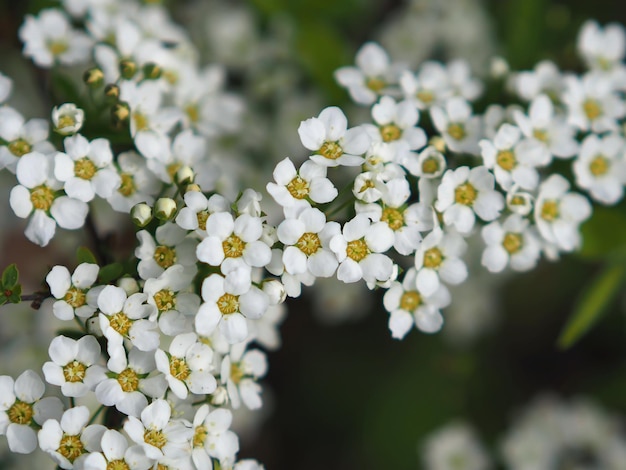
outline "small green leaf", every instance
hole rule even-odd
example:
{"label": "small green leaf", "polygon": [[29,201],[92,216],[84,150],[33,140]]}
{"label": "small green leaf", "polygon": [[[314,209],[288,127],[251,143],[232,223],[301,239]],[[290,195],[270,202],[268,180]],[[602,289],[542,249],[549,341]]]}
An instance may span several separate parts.
{"label": "small green leaf", "polygon": [[16,284],[13,288],[10,295],[8,297],[8,301],[16,304],[21,303],[22,286],[20,284]]}
{"label": "small green leaf", "polygon": [[583,243],[582,249],[578,253],[581,257],[589,259],[612,259],[617,255],[625,256],[626,252],[626,217],[619,208],[615,208],[595,207],[592,218],[585,223],[581,228]]}
{"label": "small green leaf", "polygon": [[0,293],[0,306],[6,304],[9,300],[7,296],[2,293]]}
{"label": "small green leaf", "polygon": [[124,271],[122,263],[112,263],[101,268],[99,274],[99,278],[100,282],[104,283],[108,283],[119,278],[123,275]]}
{"label": "small green leaf", "polygon": [[77,253],[76,254],[79,264],[85,263],[98,264],[94,255],[88,248],[82,246],[77,249]]}
{"label": "small green leaf", "polygon": [[619,292],[626,270],[626,264],[607,265],[597,278],[585,289],[573,313],[568,320],[557,341],[557,344],[560,349],[567,349],[574,345],[599,319],[607,307]]}
{"label": "small green leaf", "polygon": [[19,273],[16,264],[10,264],[4,271],[2,275],[2,285],[3,289],[8,290],[13,289],[16,285],[18,281]]}

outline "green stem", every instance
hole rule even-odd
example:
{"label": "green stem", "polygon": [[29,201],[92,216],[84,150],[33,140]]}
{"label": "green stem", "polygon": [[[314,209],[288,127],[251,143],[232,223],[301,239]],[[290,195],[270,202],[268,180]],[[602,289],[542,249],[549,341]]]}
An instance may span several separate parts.
{"label": "green stem", "polygon": [[104,405],[101,405],[92,416],[88,422],[87,425],[92,424],[95,420],[105,408]]}

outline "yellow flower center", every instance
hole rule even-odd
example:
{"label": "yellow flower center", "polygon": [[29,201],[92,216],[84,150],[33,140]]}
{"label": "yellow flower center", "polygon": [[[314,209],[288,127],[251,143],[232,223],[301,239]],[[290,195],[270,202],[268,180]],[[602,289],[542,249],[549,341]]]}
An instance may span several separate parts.
{"label": "yellow flower center", "polygon": [[420,294],[416,291],[408,291],[403,293],[400,300],[400,308],[406,311],[411,312],[421,305],[422,301]]}
{"label": "yellow flower center", "polygon": [[54,200],[54,194],[53,190],[43,184],[32,189],[31,192],[30,199],[35,209],[46,211],[50,209],[52,204]]}
{"label": "yellow flower center", "polygon": [[401,138],[402,134],[402,130],[397,126],[393,124],[389,124],[380,127],[380,133],[382,138],[384,142],[389,142],[397,140]]}
{"label": "yellow flower center", "polygon": [[76,121],[73,116],[67,115],[63,115],[58,119],[58,123],[57,128],[59,129],[63,129],[68,127],[72,127],[76,125]]}
{"label": "yellow flower center", "polygon": [[506,171],[511,171],[517,164],[516,158],[514,153],[510,150],[503,150],[498,152],[496,159],[496,163],[503,169]]}
{"label": "yellow flower center", "polygon": [[399,210],[394,208],[388,207],[383,210],[381,217],[381,221],[386,222],[392,230],[396,231],[403,227],[404,223],[403,213]]}
{"label": "yellow flower center", "polygon": [[243,370],[239,365],[235,363],[231,363],[230,376],[231,379],[235,384],[239,384],[243,378],[244,378],[245,374]]}
{"label": "yellow flower center", "polygon": [[128,197],[136,192],[136,188],[134,178],[131,174],[125,173],[121,173],[120,178],[121,176],[121,184],[118,190],[123,196]]}
{"label": "yellow flower center", "polygon": [[76,360],[74,360],[63,367],[63,371],[64,377],[66,381],[71,383],[82,382],[86,374],[87,366],[81,363]]}
{"label": "yellow flower center", "polygon": [[318,235],[315,233],[307,232],[302,235],[296,243],[295,246],[308,256],[312,255],[318,251],[321,245],[321,242]]}
{"label": "yellow flower center", "polygon": [[204,447],[204,445],[208,432],[206,426],[198,426],[195,430],[193,438],[193,447],[196,448],[200,448]]}
{"label": "yellow flower center", "polygon": [[466,133],[464,125],[461,123],[452,123],[448,125],[447,132],[450,136],[452,138],[456,140],[461,140],[466,137]]}
{"label": "yellow flower center", "polygon": [[422,103],[427,104],[431,103],[434,99],[434,95],[431,91],[427,90],[419,90],[416,94],[416,98],[422,102]]}
{"label": "yellow flower center", "polygon": [[364,239],[360,239],[358,240],[354,240],[347,243],[346,253],[349,258],[357,262],[359,262],[369,255],[370,251]]}
{"label": "yellow flower center", "polygon": [[72,463],[80,456],[85,452],[84,445],[80,439],[80,437],[75,435],[69,435],[64,433],[62,437],[57,451],[68,460]]}
{"label": "yellow flower center", "polygon": [[455,190],[455,201],[460,204],[471,206],[475,200],[477,196],[477,192],[473,185],[469,182],[458,186]]}
{"label": "yellow flower center", "polygon": [[223,251],[226,258],[236,258],[241,257],[246,246],[245,242],[240,239],[236,234],[231,234],[227,239],[222,242]]}
{"label": "yellow flower center", "polygon": [[517,196],[513,196],[510,201],[510,205],[516,206],[525,204],[525,200],[522,196],[516,195]]}
{"label": "yellow flower center", "polygon": [[297,199],[304,199],[308,195],[309,191],[309,183],[305,180],[300,177],[301,176],[297,176],[289,182],[286,186],[287,189],[292,196]]}
{"label": "yellow flower center", "polygon": [[11,153],[18,158],[32,151],[32,147],[29,143],[22,139],[17,139],[8,144],[8,148]]}
{"label": "yellow flower center", "polygon": [[175,176],[178,171],[182,166],[182,164],[178,162],[176,162],[167,166],[166,170],[172,181],[175,181]]}
{"label": "yellow flower center", "polygon": [[204,230],[206,230],[206,223],[209,216],[209,215],[208,211],[204,210],[199,212],[196,215],[199,229]]}
{"label": "yellow flower center", "polygon": [[121,387],[124,392],[133,392],[138,390],[139,384],[139,378],[137,374],[133,369],[127,368],[118,375],[117,380]]}
{"label": "yellow flower center", "polygon": [[585,100],[582,105],[584,113],[589,120],[592,121],[596,119],[602,115],[602,108],[599,102],[596,100],[590,98]]}
{"label": "yellow flower center", "polygon": [[589,169],[591,173],[595,176],[601,176],[605,174],[609,171],[610,163],[608,159],[602,155],[596,155],[589,165]]}
{"label": "yellow flower center", "polygon": [[199,120],[200,115],[199,114],[199,110],[197,105],[195,104],[191,104],[186,106],[184,110],[192,123],[197,123]]}
{"label": "yellow flower center", "polygon": [[125,313],[120,312],[115,314],[109,318],[109,322],[111,327],[112,328],[122,336],[128,335],[127,334],[132,325],[132,322]]}
{"label": "yellow flower center", "polygon": [[185,380],[191,374],[191,370],[185,361],[185,360],[178,357],[172,357],[170,360],[170,374],[176,379],[181,380]]}
{"label": "yellow flower center", "polygon": [[14,404],[10,407],[7,413],[10,422],[23,425],[30,425],[34,414],[32,404],[25,403],[17,399]]}
{"label": "yellow flower center", "polygon": [[154,294],[154,298],[155,304],[160,313],[161,312],[172,310],[176,307],[176,298],[174,292],[168,289],[163,289]]}
{"label": "yellow flower center", "polygon": [[86,295],[84,291],[75,287],[71,287],[66,293],[64,297],[64,301],[74,308],[77,308],[84,305],[86,302]]}
{"label": "yellow flower center", "polygon": [[52,55],[57,56],[67,51],[69,47],[67,43],[64,41],[60,40],[58,41],[53,41],[49,42],[48,47],[48,49]]}
{"label": "yellow flower center", "polygon": [[139,112],[135,112],[132,116],[135,124],[136,130],[137,132],[142,131],[148,129],[149,125],[149,122],[147,117],[143,114]]}
{"label": "yellow flower center", "polygon": [[94,163],[89,159],[85,157],[75,162],[74,169],[75,175],[80,178],[86,180],[91,180],[96,173],[97,169]]}
{"label": "yellow flower center", "polygon": [[422,172],[425,174],[434,174],[438,172],[440,168],[439,163],[439,161],[434,157],[427,157],[422,163]]}
{"label": "yellow flower center", "polygon": [[130,470],[130,468],[128,464],[123,460],[114,460],[107,463],[107,465],[106,470]]}
{"label": "yellow flower center", "polygon": [[424,255],[423,266],[427,268],[436,269],[440,266],[443,260],[443,255],[438,247],[434,247],[425,251]]}
{"label": "yellow flower center", "polygon": [[343,149],[338,143],[334,142],[325,142],[319,150],[319,154],[326,158],[333,160],[340,158],[343,154]]}
{"label": "yellow flower center", "polygon": [[152,429],[150,430],[146,430],[144,434],[144,441],[149,444],[161,450],[166,444],[167,440],[164,434],[161,430]]}
{"label": "yellow flower center", "polygon": [[376,77],[372,77],[367,79],[366,84],[367,88],[377,93],[381,90],[386,87],[386,83],[383,79]]}
{"label": "yellow flower center", "polygon": [[521,234],[509,232],[505,234],[502,244],[506,251],[511,255],[516,253],[522,249],[523,243],[523,239]]}
{"label": "yellow flower center", "polygon": [[223,315],[227,315],[232,314],[239,311],[239,297],[228,293],[226,293],[218,299],[217,304],[218,308]]}
{"label": "yellow flower center", "polygon": [[541,211],[541,218],[549,222],[554,221],[559,215],[559,209],[558,202],[554,200],[546,200],[543,204]]}
{"label": "yellow flower center", "polygon": [[172,248],[164,245],[160,245],[156,247],[154,255],[154,259],[159,266],[166,269],[174,265],[176,261],[176,251]]}
{"label": "yellow flower center", "polygon": [[549,140],[549,135],[547,131],[542,129],[534,129],[533,132],[533,137],[538,140],[542,142],[546,142],[546,144]]}

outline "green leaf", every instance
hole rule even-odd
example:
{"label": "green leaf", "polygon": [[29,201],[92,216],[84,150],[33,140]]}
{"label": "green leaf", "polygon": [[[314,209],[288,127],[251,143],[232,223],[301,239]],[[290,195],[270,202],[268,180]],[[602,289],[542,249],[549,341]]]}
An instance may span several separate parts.
{"label": "green leaf", "polygon": [[16,304],[21,303],[22,286],[18,284],[13,287],[13,288],[8,298],[8,302],[14,303]]}
{"label": "green leaf", "polygon": [[9,300],[7,296],[2,293],[0,293],[0,306],[6,304]]}
{"label": "green leaf", "polygon": [[16,264],[10,264],[4,271],[2,275],[2,286],[4,290],[9,290],[13,289],[16,285],[18,281],[19,273]]}
{"label": "green leaf", "polygon": [[584,258],[597,260],[604,259],[618,255],[626,255],[626,216],[618,209],[614,208],[596,207],[593,214],[592,218],[581,227],[581,231],[583,242],[582,248],[578,254]]}
{"label": "green leaf", "polygon": [[99,278],[100,282],[104,283],[108,283],[121,277],[124,272],[123,265],[117,262],[105,266],[101,268],[99,274]]}
{"label": "green leaf", "polygon": [[560,349],[567,349],[574,345],[599,319],[611,302],[619,292],[626,270],[626,264],[608,264],[595,280],[587,286],[578,302],[573,314],[569,318],[558,339],[557,344]]}
{"label": "green leaf", "polygon": [[86,263],[97,264],[97,261],[94,255],[88,248],[82,246],[77,249],[77,253],[76,254],[79,264]]}

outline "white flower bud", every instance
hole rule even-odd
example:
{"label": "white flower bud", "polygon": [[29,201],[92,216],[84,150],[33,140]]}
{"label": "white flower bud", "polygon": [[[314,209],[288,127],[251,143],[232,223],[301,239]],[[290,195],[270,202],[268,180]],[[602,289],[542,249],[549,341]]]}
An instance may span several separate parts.
{"label": "white flower bud", "polygon": [[510,70],[508,62],[502,57],[497,56],[492,58],[491,57],[490,68],[490,72],[491,76],[495,79],[501,79],[507,76]]}
{"label": "white flower bud", "polygon": [[533,208],[533,199],[532,195],[526,192],[522,192],[518,191],[513,187],[512,190],[507,193],[506,200],[507,208],[512,212],[524,216],[529,215]]}
{"label": "white flower bud", "polygon": [[278,241],[277,230],[276,232],[276,227],[268,224],[263,224],[263,232],[259,240],[271,247]]}
{"label": "white flower bud", "polygon": [[153,216],[152,209],[148,204],[144,203],[139,203],[132,207],[131,212],[131,217],[134,223],[139,227],[143,228],[151,221]]}
{"label": "white flower bud", "polygon": [[98,317],[99,316],[93,316],[86,320],[86,327],[88,334],[98,337],[102,337],[103,333],[100,326],[100,321]]}
{"label": "white flower bud", "polygon": [[194,179],[195,175],[193,169],[188,166],[183,166],[177,171],[175,176],[175,180],[178,185],[182,185],[192,183]]}
{"label": "white flower bud", "polygon": [[274,279],[263,282],[262,289],[268,296],[270,305],[277,305],[284,302],[286,298],[286,293],[285,289],[283,285],[280,281]]}
{"label": "white flower bud", "polygon": [[121,288],[126,292],[127,296],[129,296],[140,291],[139,286],[137,280],[133,278],[129,277],[123,277],[118,280],[117,285]]}
{"label": "white flower bud", "polygon": [[166,221],[171,220],[175,216],[177,209],[177,204],[173,199],[169,198],[160,198],[155,202],[154,213],[155,217],[162,221]]}
{"label": "white flower bud", "polygon": [[211,403],[212,405],[221,406],[227,403],[228,401],[228,393],[225,387],[223,386],[219,386],[211,396]]}
{"label": "white flower bud", "polygon": [[84,111],[72,103],[66,103],[58,107],[53,108],[52,113],[52,119],[54,126],[54,130],[61,135],[68,135],[77,133],[82,128],[84,121]]}
{"label": "white flower bud", "polygon": [[261,217],[261,211],[260,202],[262,198],[261,194],[251,189],[246,189],[237,201],[237,209],[239,214],[248,214],[253,217]]}

